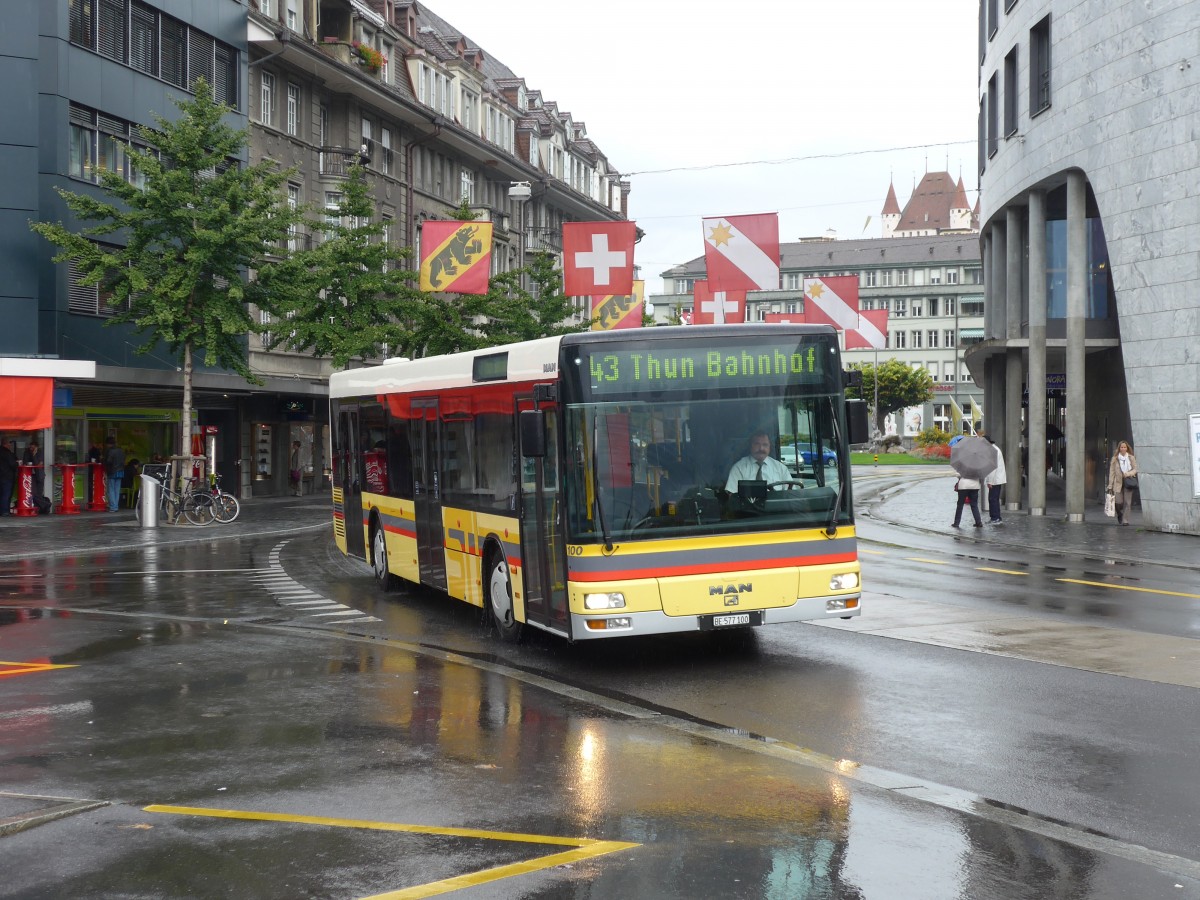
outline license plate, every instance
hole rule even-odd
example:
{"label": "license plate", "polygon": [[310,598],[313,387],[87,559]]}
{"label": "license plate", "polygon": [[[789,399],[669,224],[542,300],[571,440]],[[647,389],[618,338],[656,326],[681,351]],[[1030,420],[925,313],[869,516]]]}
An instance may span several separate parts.
{"label": "license plate", "polygon": [[733,626],[746,625],[750,624],[750,616],[747,612],[742,614],[718,615],[713,617],[713,624],[714,628]]}

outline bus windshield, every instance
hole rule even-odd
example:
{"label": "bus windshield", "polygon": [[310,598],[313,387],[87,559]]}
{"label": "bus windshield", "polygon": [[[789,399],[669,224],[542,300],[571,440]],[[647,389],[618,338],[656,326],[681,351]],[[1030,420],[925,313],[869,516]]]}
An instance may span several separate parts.
{"label": "bus windshield", "polygon": [[664,537],[818,527],[850,523],[850,497],[842,482],[848,471],[841,447],[840,397],[830,391],[736,391],[732,396],[629,398],[621,401],[566,404],[565,413],[565,496],[570,541],[581,544]]}

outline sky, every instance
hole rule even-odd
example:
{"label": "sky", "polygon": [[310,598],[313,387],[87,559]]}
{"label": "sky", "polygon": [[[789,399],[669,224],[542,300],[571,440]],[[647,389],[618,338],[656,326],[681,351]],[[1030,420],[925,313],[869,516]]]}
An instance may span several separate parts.
{"label": "sky", "polygon": [[631,184],[629,215],[645,233],[634,254],[649,296],[663,291],[662,271],[703,255],[702,217],[778,212],[781,243],[834,231],[842,239],[882,237],[880,214],[891,180],[902,208],[925,171],[947,171],[964,179],[972,206],[977,198],[975,137],[978,111],[977,4],[966,0],[732,0],[608,0],[598,5],[546,0],[429,0],[428,7],[586,127],[588,136]]}

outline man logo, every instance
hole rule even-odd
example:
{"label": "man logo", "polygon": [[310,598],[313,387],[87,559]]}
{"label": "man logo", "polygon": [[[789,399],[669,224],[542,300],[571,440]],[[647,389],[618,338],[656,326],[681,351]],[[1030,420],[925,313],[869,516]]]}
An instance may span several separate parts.
{"label": "man logo", "polygon": [[734,597],[734,604],[728,605],[735,605],[737,595],[753,592],[752,582],[734,585],[709,585],[709,595],[713,596],[721,595]]}

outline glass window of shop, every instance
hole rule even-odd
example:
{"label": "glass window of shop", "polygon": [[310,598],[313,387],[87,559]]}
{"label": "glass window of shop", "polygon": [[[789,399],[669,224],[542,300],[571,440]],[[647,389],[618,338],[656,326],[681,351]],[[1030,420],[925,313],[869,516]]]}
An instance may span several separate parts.
{"label": "glass window of shop", "polygon": [[102,455],[109,436],[113,437],[116,444],[124,450],[127,458],[147,462],[158,458],[165,459],[172,454],[176,435],[178,418],[178,412],[146,410],[144,416],[126,416],[115,418],[82,409],[78,415],[64,415],[56,412],[54,427],[54,463],[84,463],[97,454]]}

